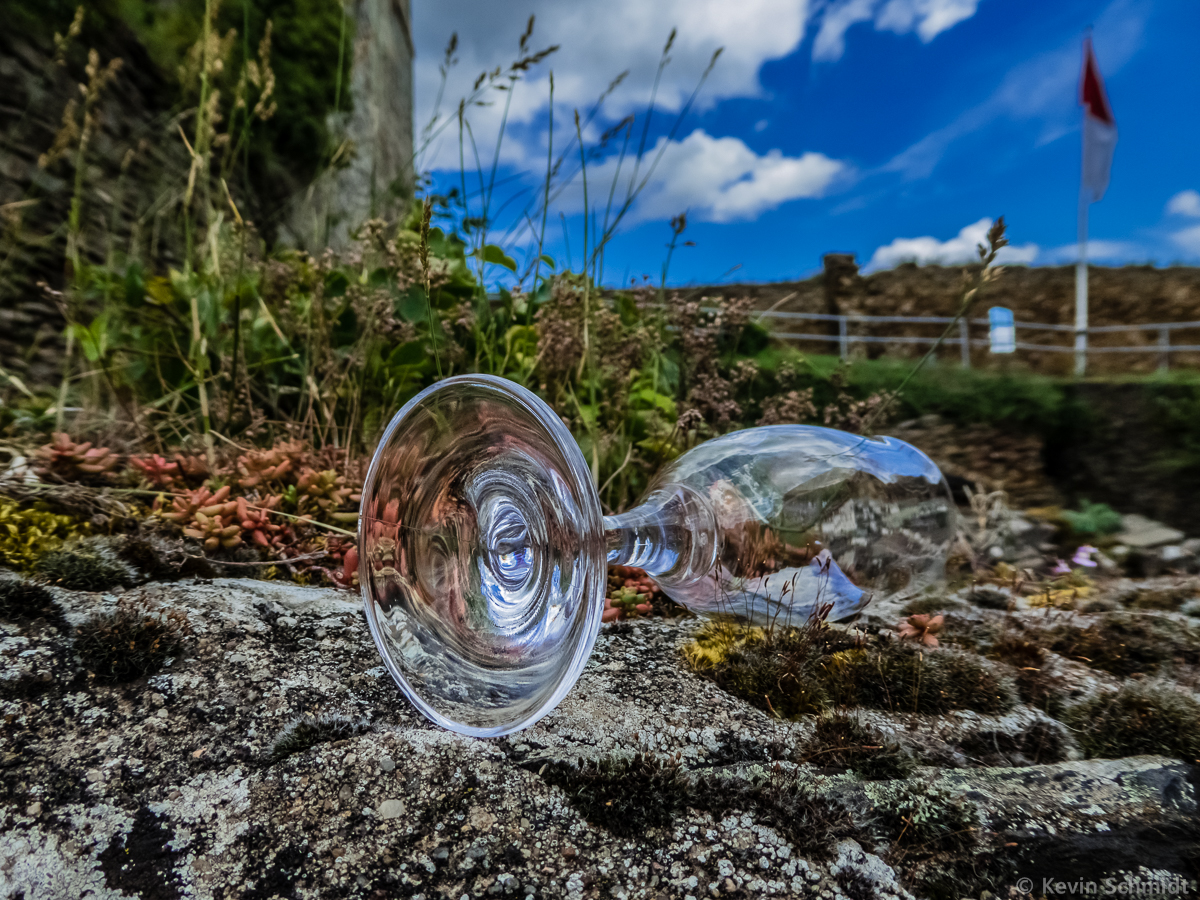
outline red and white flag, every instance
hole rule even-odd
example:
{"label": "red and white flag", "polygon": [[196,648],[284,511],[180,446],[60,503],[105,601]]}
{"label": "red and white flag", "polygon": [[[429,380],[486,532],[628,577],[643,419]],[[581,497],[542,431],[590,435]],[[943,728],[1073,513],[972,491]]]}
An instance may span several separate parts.
{"label": "red and white flag", "polygon": [[1080,101],[1084,108],[1083,125],[1082,190],[1091,202],[1100,201],[1108,185],[1112,161],[1117,138],[1117,128],[1095,57],[1090,37],[1084,40],[1084,58],[1080,86]]}

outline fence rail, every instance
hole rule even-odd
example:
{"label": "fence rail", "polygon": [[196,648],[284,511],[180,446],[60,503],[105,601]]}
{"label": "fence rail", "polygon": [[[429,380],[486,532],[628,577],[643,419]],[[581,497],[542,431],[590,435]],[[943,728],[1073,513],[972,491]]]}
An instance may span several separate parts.
{"label": "fence rail", "polygon": [[[767,310],[756,315],[757,320],[775,320],[781,324],[808,321],[837,323],[838,334],[784,331],[772,327],[772,336],[784,340],[838,343],[840,356],[846,359],[854,343],[933,345],[938,341],[938,336],[884,335],[851,334],[850,326],[907,324],[945,327],[955,321],[951,316],[880,316],[794,312]],[[1125,332],[1157,332],[1157,341],[1149,345],[1105,347],[1088,346],[1086,353],[1137,353],[1159,355],[1159,370],[1168,370],[1171,353],[1200,352],[1200,344],[1171,344],[1171,330],[1200,329],[1200,321],[1180,322],[1093,326],[1081,330],[1089,336]],[[947,336],[943,344],[960,347],[962,366],[970,368],[970,347],[989,347],[989,340],[970,337],[970,326],[989,327],[988,319],[959,319],[957,336]],[[1067,333],[1073,336],[1080,332],[1071,325],[1015,321],[1015,330]],[[1018,340],[1015,345],[1017,350],[1059,353],[1075,353],[1075,345],[1031,343]]]}

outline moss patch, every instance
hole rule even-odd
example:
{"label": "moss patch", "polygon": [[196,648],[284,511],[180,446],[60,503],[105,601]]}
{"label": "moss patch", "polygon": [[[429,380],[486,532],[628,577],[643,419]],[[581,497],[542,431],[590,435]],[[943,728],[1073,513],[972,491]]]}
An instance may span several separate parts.
{"label": "moss patch", "polygon": [[1118,758],[1146,754],[1160,754],[1194,763],[1200,760],[1200,702],[1165,685],[1135,681],[1124,685],[1116,692],[1097,697],[1068,709],[1062,718],[1076,730],[1080,747],[1088,757]]}
{"label": "moss patch", "polygon": [[167,659],[179,655],[187,637],[191,632],[186,613],[181,610],[165,610],[152,606],[144,600],[121,599],[113,612],[96,615],[75,630],[75,649],[86,667],[98,680],[113,683],[125,682],[158,671]]}
{"label": "moss patch", "polygon": [[43,554],[36,562],[34,570],[37,575],[54,585],[72,590],[91,591],[104,591],[120,586],[131,586],[136,580],[136,572],[106,544],[93,541],[77,541]]}
{"label": "moss patch", "polygon": [[863,706],[900,712],[942,713],[957,709],[971,709],[985,713],[1002,713],[1012,708],[1016,696],[1010,684],[975,655],[949,650],[927,651],[887,637],[869,637],[819,625],[770,631],[718,623],[704,627],[683,651],[689,666],[733,694],[780,718],[793,718],[837,707]]}
{"label": "moss patch", "polygon": [[677,759],[658,761],[647,755],[638,754],[632,757],[588,761],[580,760],[577,765],[561,761],[550,762],[542,772],[542,778],[564,790],[571,802],[589,822],[622,837],[641,835],[649,828],[669,826],[677,812],[686,806],[689,795],[689,782],[682,772]]}
{"label": "moss patch", "polygon": [[915,757],[896,742],[887,740],[878,730],[866,726],[857,719],[840,713],[818,717],[814,738],[802,749],[798,761],[822,768],[830,767],[852,771],[864,780],[884,780],[909,777],[917,767]]}
{"label": "moss patch", "polygon": [[1186,601],[1196,598],[1196,590],[1189,588],[1180,587],[1165,589],[1140,589],[1127,602],[1132,609],[1146,610],[1177,611]]}
{"label": "moss patch", "polygon": [[0,618],[21,623],[43,619],[57,627],[65,625],[62,609],[44,587],[27,581],[14,579],[0,580]]}
{"label": "moss patch", "polygon": [[897,849],[903,849],[907,854],[924,855],[947,851],[962,852],[974,846],[977,839],[978,820],[974,806],[955,793],[936,785],[923,785],[900,782],[867,786],[867,794],[873,805],[877,820]]}
{"label": "moss patch", "polygon": [[364,733],[370,729],[370,721],[360,718],[354,718],[338,713],[324,713],[317,716],[305,715],[297,718],[285,725],[273,743],[268,755],[271,761],[276,762],[294,754],[301,753],[321,743],[342,740]]}
{"label": "moss patch", "polygon": [[1114,612],[1103,614],[1098,621],[1085,628],[1065,625],[1054,630],[1050,649],[1095,668],[1123,677],[1138,674],[1152,674],[1173,660],[1192,664],[1200,662],[1200,639],[1193,630],[1172,620],[1152,615]]}
{"label": "moss patch", "polygon": [[902,611],[904,615],[943,613],[955,609],[962,608],[962,603],[939,596],[930,596],[915,599],[907,604]]}
{"label": "moss patch", "polygon": [[53,512],[49,506],[42,502],[24,506],[8,498],[0,498],[0,563],[25,573],[31,572],[39,558],[47,551],[56,548],[68,539],[91,534],[91,528],[88,523],[68,515]]}

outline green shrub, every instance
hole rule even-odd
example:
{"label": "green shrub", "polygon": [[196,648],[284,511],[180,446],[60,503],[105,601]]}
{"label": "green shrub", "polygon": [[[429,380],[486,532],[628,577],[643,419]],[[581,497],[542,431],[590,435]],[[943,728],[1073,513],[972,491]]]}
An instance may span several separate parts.
{"label": "green shrub", "polygon": [[1136,681],[1123,685],[1117,692],[1102,695],[1068,709],[1064,714],[1064,721],[1075,729],[1079,745],[1088,757],[1116,758],[1147,754],[1165,755],[1194,763],[1200,762],[1200,702],[1168,685]]}

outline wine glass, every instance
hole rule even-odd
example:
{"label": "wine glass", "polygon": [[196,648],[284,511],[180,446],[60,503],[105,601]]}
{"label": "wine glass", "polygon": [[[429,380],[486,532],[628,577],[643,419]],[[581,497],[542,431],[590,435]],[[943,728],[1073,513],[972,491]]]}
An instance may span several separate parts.
{"label": "wine glass", "polygon": [[480,737],[496,737],[528,727],[557,706],[581,674],[601,626],[608,564],[642,567],[671,599],[700,615],[733,615],[759,625],[801,624],[817,610],[835,620],[855,615],[872,598],[915,594],[942,577],[954,529],[955,506],[940,470],[924,453],[897,439],[868,437],[815,426],[775,425],[734,432],[700,444],[665,467],[637,508],[606,517],[583,454],[560,418],[536,395],[511,381],[483,374],[445,378],[413,398],[393,417],[373,457],[363,488],[359,526],[360,577],[368,626],[385,664],[402,691],[424,716],[452,731]]}

